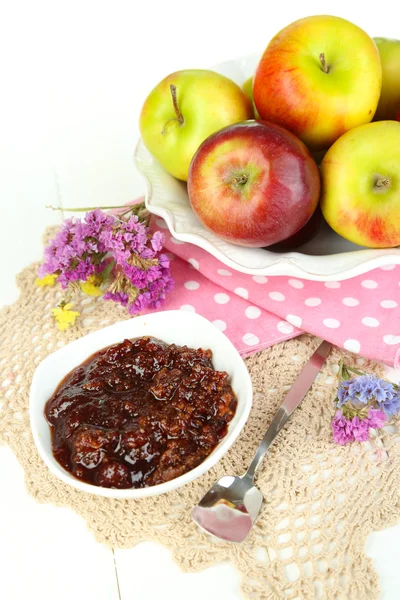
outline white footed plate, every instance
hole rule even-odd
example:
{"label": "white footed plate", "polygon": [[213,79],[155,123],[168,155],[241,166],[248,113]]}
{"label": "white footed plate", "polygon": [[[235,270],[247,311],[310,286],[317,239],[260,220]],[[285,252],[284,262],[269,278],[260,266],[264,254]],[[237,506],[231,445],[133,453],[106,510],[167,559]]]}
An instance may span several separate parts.
{"label": "white footed plate", "polygon": [[[185,184],[167,173],[148,151],[140,139],[135,150],[134,161],[136,166],[145,179],[146,184],[145,203],[149,212],[163,218],[174,238],[181,241],[190,243],[204,249],[224,264],[237,271],[254,275],[271,275],[292,276],[315,281],[343,280],[365,273],[375,268],[391,264],[400,264],[400,248],[390,249],[363,249],[339,236],[327,226],[323,226],[316,237],[295,252],[272,252],[265,249],[240,247],[226,242],[204,228],[191,209]],[[253,74],[259,58],[258,54],[230,61],[214,66],[213,70],[229,77],[240,85]]]}

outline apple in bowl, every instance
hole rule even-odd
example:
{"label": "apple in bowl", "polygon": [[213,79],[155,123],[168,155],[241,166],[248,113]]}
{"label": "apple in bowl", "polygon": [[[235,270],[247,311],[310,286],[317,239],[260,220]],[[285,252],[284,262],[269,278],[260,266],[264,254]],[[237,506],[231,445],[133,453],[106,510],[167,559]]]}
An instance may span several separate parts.
{"label": "apple in bowl", "polygon": [[312,216],[318,204],[320,189],[319,170],[305,145],[292,133],[275,124],[258,121],[245,121],[225,128],[208,137],[196,152],[190,164],[188,182],[188,195],[193,210],[202,224],[221,238],[234,244],[250,247],[265,247],[289,238],[300,230]]}
{"label": "apple in bowl", "polygon": [[378,107],[373,120],[390,120],[395,119],[397,110],[400,106],[400,40],[384,38],[374,38],[380,54],[382,69],[382,88]]}
{"label": "apple in bowl", "polygon": [[224,127],[253,117],[253,110],[251,102],[248,97],[238,85],[230,79],[214,71],[189,69],[172,73],[161,81],[148,95],[141,110],[139,125],[142,138],[146,147],[168,173],[181,180],[186,181],[190,162],[198,147],[208,136]]}
{"label": "apple in bowl", "polygon": [[346,239],[354,243],[371,248],[388,248],[400,246],[400,123],[393,120],[375,122],[358,127],[346,133],[333,144],[326,154],[321,165],[322,184],[321,207],[324,217],[333,230]]}
{"label": "apple in bowl", "polygon": [[356,25],[339,17],[319,15],[301,19],[285,27],[271,40],[262,57],[255,72],[253,84],[253,94],[255,105],[262,119],[277,123],[295,133],[312,150],[325,150],[341,135],[352,128],[371,121],[377,108],[381,90],[382,72],[379,52],[372,38]]}

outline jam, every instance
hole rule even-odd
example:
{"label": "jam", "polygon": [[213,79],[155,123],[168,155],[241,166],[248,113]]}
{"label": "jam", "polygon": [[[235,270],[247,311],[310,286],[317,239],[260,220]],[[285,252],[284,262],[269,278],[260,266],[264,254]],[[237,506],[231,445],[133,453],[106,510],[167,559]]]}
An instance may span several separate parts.
{"label": "jam", "polygon": [[75,477],[90,484],[111,488],[141,488],[160,484],[175,478],[199,465],[206,458],[225,435],[236,410],[237,400],[228,381],[228,374],[213,369],[211,351],[170,345],[151,337],[141,337],[114,345],[97,352],[66,376],[45,406],[45,415],[51,428],[53,454],[57,461]]}

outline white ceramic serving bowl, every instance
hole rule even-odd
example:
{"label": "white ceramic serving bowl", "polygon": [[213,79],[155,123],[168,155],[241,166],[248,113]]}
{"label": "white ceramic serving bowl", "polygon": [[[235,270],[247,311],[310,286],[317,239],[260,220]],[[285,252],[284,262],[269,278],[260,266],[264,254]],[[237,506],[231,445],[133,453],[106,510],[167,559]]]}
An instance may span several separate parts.
{"label": "white ceramic serving bowl", "polygon": [[[46,357],[38,366],[34,374],[30,391],[30,422],[35,443],[41,457],[51,472],[64,482],[83,491],[102,496],[117,498],[140,498],[161,494],[182,486],[203,474],[214,465],[227,451],[239,435],[248,417],[252,403],[252,386],[250,376],[242,359],[230,340],[209,321],[198,314],[182,311],[162,311],[114,324],[83,337],[67,345]],[[52,395],[59,384],[67,374],[97,351],[128,338],[136,338],[143,336],[150,336],[158,338],[169,344],[185,345],[195,348],[211,349],[213,354],[212,362],[216,370],[226,371],[230,376],[230,382],[238,400],[236,413],[229,425],[228,432],[208,457],[194,469],[170,481],[151,487],[139,489],[113,489],[96,486],[80,481],[67,472],[55,459],[52,453],[50,429],[44,415],[45,404]]]}
{"label": "white ceramic serving bowl", "polygon": [[[388,249],[364,249],[344,239],[327,226],[322,228],[315,238],[294,252],[273,252],[258,248],[246,248],[226,242],[205,228],[199,221],[192,210],[189,202],[186,185],[167,173],[148,151],[140,139],[134,157],[135,165],[143,176],[146,184],[145,201],[147,209],[152,213],[163,218],[174,238],[200,247],[229,267],[243,273],[270,276],[281,275],[319,281],[343,280],[360,275],[378,267],[390,264],[400,264],[400,248]],[[224,62],[211,68],[216,71],[230,78],[240,85],[254,73],[261,54],[253,54],[242,58]]]}

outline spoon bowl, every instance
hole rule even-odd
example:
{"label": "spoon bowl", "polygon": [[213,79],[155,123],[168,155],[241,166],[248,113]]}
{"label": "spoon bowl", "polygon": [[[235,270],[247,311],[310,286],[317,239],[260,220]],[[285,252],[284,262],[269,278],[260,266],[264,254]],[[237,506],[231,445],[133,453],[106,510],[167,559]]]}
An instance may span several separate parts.
{"label": "spoon bowl", "polygon": [[212,486],[192,512],[192,516],[201,529],[214,536],[232,542],[241,542],[246,538],[251,529],[253,524],[259,513],[263,500],[263,495],[254,485],[252,479],[245,475],[241,476],[224,476]]}
{"label": "spoon bowl", "polygon": [[263,501],[263,496],[254,483],[255,473],[272,443],[293,412],[299,405],[310,388],[326,359],[331,347],[329,343],[324,340],[303,368],[274,417],[246,473],[242,476],[225,476],[215,483],[192,511],[192,516],[199,527],[208,533],[223,540],[233,542],[242,542],[248,535],[261,509]]}

